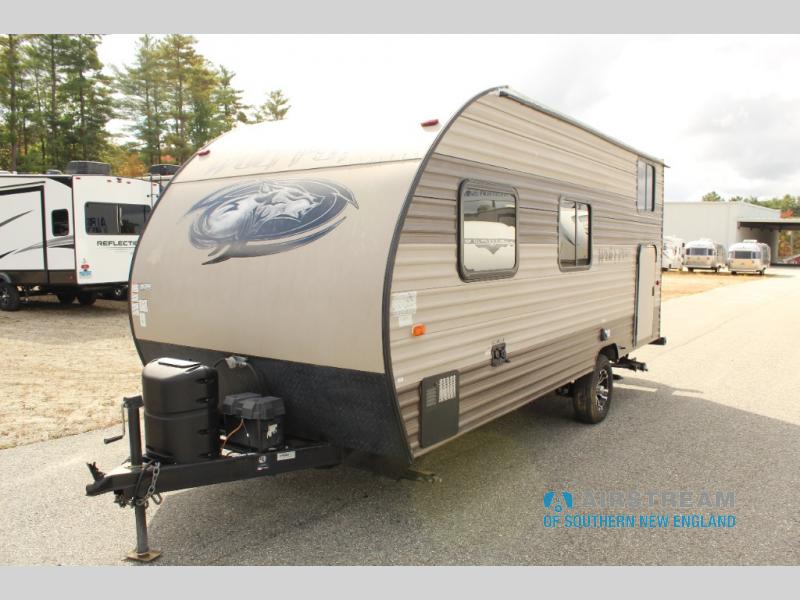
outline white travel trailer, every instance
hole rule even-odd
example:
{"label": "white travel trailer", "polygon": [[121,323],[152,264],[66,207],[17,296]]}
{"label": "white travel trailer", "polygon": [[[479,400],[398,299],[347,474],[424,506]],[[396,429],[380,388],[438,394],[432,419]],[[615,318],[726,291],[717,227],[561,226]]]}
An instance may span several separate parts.
{"label": "white travel trailer", "polygon": [[709,239],[704,238],[699,240],[688,242],[685,247],[684,264],[690,272],[696,269],[703,269],[712,270],[716,272],[725,267],[726,263],[726,258],[724,246]]}
{"label": "white travel trailer", "polygon": [[67,304],[77,300],[84,305],[93,303],[97,293],[119,294],[127,285],[131,259],[140,233],[151,209],[150,184],[141,180],[102,175],[0,175],[0,310],[15,310],[19,308],[21,296],[56,294],[60,302]]}
{"label": "white travel trailer", "polygon": [[673,269],[682,270],[684,263],[684,259],[685,243],[683,239],[675,236],[664,236],[662,247],[662,270],[668,270]]}
{"label": "white travel trailer", "polygon": [[728,254],[727,266],[732,275],[749,272],[764,274],[766,269],[770,265],[771,253],[769,245],[750,239],[730,246]]}
{"label": "white travel trailer", "polygon": [[[134,466],[106,474],[93,466],[89,495],[112,491],[125,502],[147,489],[158,462],[158,490],[176,489],[336,463],[350,450],[389,457],[406,464],[447,442],[551,392],[571,395],[578,419],[593,424],[605,418],[613,398],[613,367],[644,369],[630,354],[642,345],[666,343],[660,332],[660,261],[664,163],[503,87],[480,93],[445,120],[331,121],[316,127],[295,119],[238,127],[195,154],[174,177],[147,224],[133,260],[130,301],[132,333],[143,364],[143,397],[127,399]],[[141,466],[137,414],[145,406],[145,466]]]}

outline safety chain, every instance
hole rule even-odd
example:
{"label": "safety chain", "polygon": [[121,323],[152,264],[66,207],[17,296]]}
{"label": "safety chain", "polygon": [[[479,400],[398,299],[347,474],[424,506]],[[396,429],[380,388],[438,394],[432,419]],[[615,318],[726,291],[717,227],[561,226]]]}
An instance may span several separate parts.
{"label": "safety chain", "polygon": [[153,472],[151,482],[145,494],[142,498],[137,498],[133,499],[138,505],[148,507],[150,497],[156,505],[160,505],[162,501],[161,495],[156,493],[156,484],[160,471],[160,462],[156,460],[153,464]]}
{"label": "safety chain", "polygon": [[[156,486],[160,471],[160,462],[157,461],[143,465],[139,481],[146,470],[152,466],[152,479],[144,496],[140,497],[133,497],[126,501],[121,492],[117,494],[115,500],[120,507],[133,506],[141,506],[148,507],[150,498],[157,505],[161,505],[162,499],[161,494],[156,492]],[[138,483],[134,490],[135,495],[138,491]]]}

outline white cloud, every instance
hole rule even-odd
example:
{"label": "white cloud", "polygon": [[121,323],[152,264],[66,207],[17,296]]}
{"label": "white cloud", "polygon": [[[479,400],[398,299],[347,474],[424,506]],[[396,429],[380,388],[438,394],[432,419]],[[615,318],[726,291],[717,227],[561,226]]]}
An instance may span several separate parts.
{"label": "white cloud", "polygon": [[[798,192],[799,169],[794,167],[795,141],[800,137],[800,80],[796,73],[800,50],[800,37],[790,36],[464,36],[198,35],[198,48],[208,59],[236,71],[235,85],[245,91],[245,102],[258,105],[270,89],[282,88],[292,101],[292,119],[325,112],[337,118],[366,119],[412,115],[420,120],[440,116],[486,87],[506,84],[539,101],[667,161],[666,192],[667,200],[696,200],[712,188],[724,195],[773,195]],[[132,60],[136,36],[107,35],[100,49],[103,61],[118,64]]]}

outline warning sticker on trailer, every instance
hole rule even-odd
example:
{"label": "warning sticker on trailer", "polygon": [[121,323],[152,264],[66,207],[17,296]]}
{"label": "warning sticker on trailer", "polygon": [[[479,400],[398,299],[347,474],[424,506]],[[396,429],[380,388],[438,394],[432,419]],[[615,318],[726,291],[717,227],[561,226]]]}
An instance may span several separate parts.
{"label": "warning sticker on trailer", "polygon": [[412,316],[417,312],[417,291],[411,291],[409,292],[392,293],[390,310],[393,317]]}

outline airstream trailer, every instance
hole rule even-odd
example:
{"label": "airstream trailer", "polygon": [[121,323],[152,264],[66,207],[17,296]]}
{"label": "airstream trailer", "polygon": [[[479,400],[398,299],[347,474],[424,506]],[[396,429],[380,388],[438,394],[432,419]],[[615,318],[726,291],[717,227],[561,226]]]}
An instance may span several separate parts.
{"label": "airstream trailer", "polygon": [[[644,369],[630,354],[642,345],[666,343],[660,332],[660,260],[664,163],[505,88],[495,88],[475,96],[447,120],[328,123],[317,128],[293,119],[239,127],[215,140],[183,165],[156,206],[138,245],[131,273],[130,316],[133,336],[143,367],[143,395],[126,399],[132,464],[107,474],[93,465],[88,495],[115,492],[118,502],[135,504],[140,534],[144,526],[143,501],[151,493],[338,463],[354,451],[389,457],[406,465],[445,443],[552,391],[571,396],[578,420],[593,424],[606,417],[613,395],[612,367]],[[144,407],[144,453],[138,428],[140,407]],[[138,555],[148,556],[141,534]]]}
{"label": "airstream trailer", "polygon": [[771,253],[769,245],[760,243],[756,240],[744,240],[743,242],[732,244],[729,249],[727,263],[728,269],[732,275],[749,272],[756,273],[763,275],[766,269],[770,265]]}
{"label": "airstream trailer", "polygon": [[726,261],[725,250],[724,246],[709,239],[700,239],[686,244],[685,249],[684,264],[690,272],[699,269],[703,269],[712,270],[716,272],[725,267]]}
{"label": "airstream trailer", "polygon": [[685,243],[683,239],[675,236],[664,236],[662,246],[662,270],[668,270],[673,269],[682,270],[684,262],[684,255]]}

